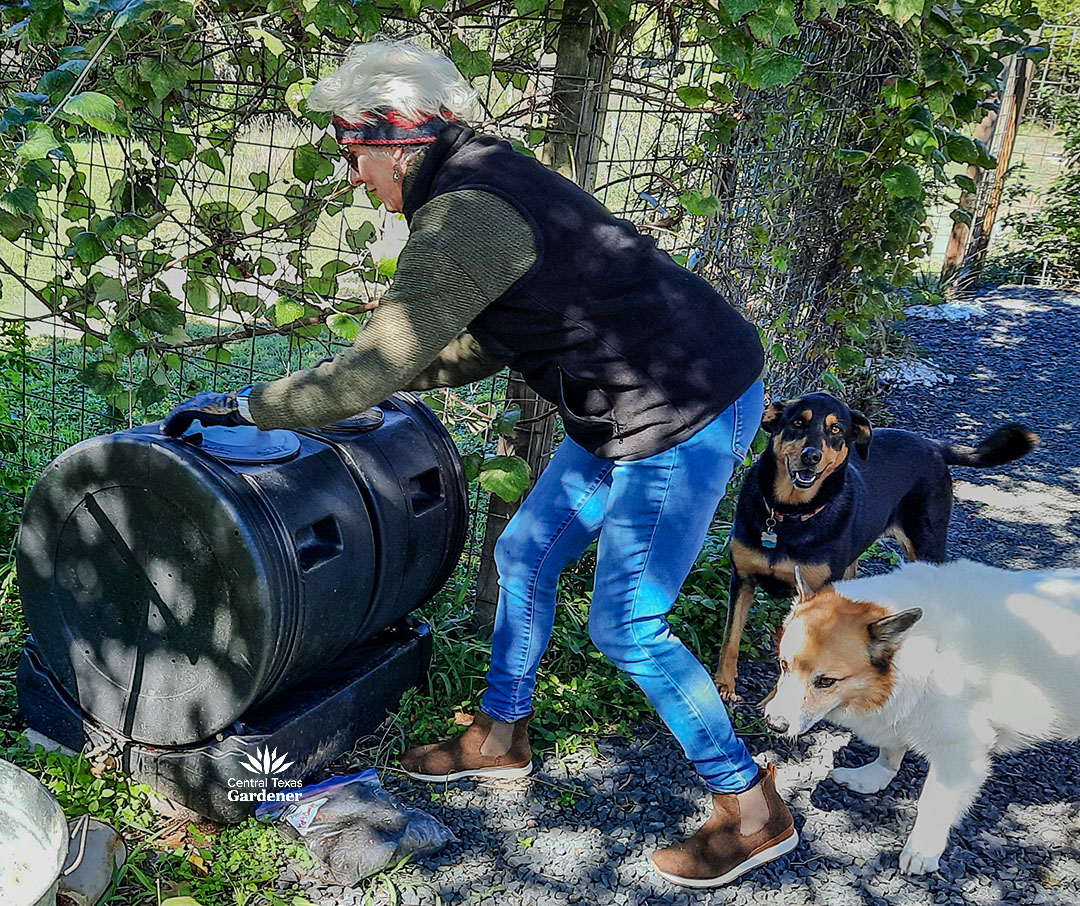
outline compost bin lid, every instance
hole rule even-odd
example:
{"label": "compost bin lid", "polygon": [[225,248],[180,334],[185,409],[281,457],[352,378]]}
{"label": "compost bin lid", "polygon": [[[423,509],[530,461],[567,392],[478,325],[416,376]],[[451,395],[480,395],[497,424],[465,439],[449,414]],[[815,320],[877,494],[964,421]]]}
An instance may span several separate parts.
{"label": "compost bin lid", "polygon": [[384,421],[384,414],[381,409],[373,407],[330,425],[327,430],[331,430],[336,432],[357,433],[373,430],[381,426]]}
{"label": "compost bin lid", "polygon": [[300,449],[300,438],[291,431],[281,430],[263,431],[253,426],[202,426],[198,423],[194,423],[183,436],[183,440],[196,445],[222,462],[233,464],[270,464],[286,461],[295,457]]}
{"label": "compost bin lid", "polygon": [[46,469],[28,497],[17,550],[26,619],[49,669],[88,715],[127,738],[155,745],[181,745],[205,739],[234,721],[257,696],[273,666],[282,630],[282,613],[274,605],[282,598],[280,556],[249,513],[251,505],[243,480],[189,444],[151,434],[119,434],[89,440],[68,449]]}

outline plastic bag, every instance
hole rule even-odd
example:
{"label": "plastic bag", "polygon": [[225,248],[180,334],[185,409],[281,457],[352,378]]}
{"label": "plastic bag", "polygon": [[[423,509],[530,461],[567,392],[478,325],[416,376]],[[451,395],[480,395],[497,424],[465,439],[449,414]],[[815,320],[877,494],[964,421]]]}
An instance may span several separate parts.
{"label": "plastic bag", "polygon": [[382,787],[373,768],[357,774],[334,778],[292,791],[301,794],[296,802],[266,802],[257,806],[255,814],[260,821],[273,822],[289,837],[301,840],[310,853],[324,864],[336,883],[352,886],[371,874],[408,856],[429,854],[458,839],[437,819],[420,810],[400,803]]}

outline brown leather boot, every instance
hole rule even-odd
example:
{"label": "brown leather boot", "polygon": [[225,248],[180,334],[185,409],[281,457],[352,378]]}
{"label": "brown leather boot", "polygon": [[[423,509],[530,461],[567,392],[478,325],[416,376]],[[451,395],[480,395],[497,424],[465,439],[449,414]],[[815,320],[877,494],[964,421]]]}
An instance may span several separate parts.
{"label": "brown leather boot", "polygon": [[401,755],[400,764],[406,774],[415,779],[431,782],[445,782],[466,778],[511,779],[527,776],[533,769],[531,748],[528,741],[527,728],[531,715],[509,723],[494,720],[484,712],[478,712],[470,726],[461,734],[439,743],[416,747]]}
{"label": "brown leather boot", "polygon": [[759,771],[759,782],[747,791],[737,794],[713,794],[714,814],[696,833],[682,843],[656,851],[651,857],[653,865],[664,878],[678,885],[699,888],[714,887],[729,883],[746,872],[794,849],[798,841],[791,813],[775,789],[775,764]]}

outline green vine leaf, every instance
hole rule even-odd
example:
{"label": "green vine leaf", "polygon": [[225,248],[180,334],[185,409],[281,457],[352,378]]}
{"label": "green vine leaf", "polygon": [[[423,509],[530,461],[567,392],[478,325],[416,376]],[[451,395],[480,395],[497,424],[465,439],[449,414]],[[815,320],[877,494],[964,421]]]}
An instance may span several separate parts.
{"label": "green vine leaf", "polygon": [[304,306],[297,302],[287,299],[279,299],[274,303],[273,310],[273,319],[275,324],[279,327],[297,320],[303,317],[304,313]]}
{"label": "green vine leaf", "polygon": [[209,168],[223,174],[225,173],[225,168],[219,152],[214,148],[207,148],[197,154],[196,159]]}
{"label": "green vine leaf", "polygon": [[510,407],[493,423],[492,430],[499,436],[509,438],[513,437],[516,427],[522,415],[520,407]]}
{"label": "green vine leaf", "polygon": [[903,142],[903,147],[910,152],[926,158],[939,148],[937,139],[933,131],[926,129],[920,125],[914,126]]}
{"label": "green vine leaf", "polygon": [[788,84],[794,80],[802,71],[804,63],[800,57],[770,48],[755,48],[751,59],[749,76],[747,81],[751,88],[766,90]]}
{"label": "green vine leaf", "polygon": [[479,483],[483,489],[496,495],[506,502],[515,502],[528,490],[530,479],[530,470],[527,462],[518,456],[495,456],[483,461],[479,471]]}
{"label": "green vine leaf", "polygon": [[833,373],[826,371],[821,376],[821,382],[829,389],[837,393],[843,394],[845,391],[845,387],[842,381]]}
{"label": "green vine leaf", "polygon": [[358,320],[351,315],[339,313],[335,313],[328,318],[326,323],[331,332],[340,337],[347,340],[353,340],[359,333],[361,326]]}
{"label": "green vine leaf", "polygon": [[266,49],[270,53],[275,57],[279,57],[286,52],[286,45],[280,38],[264,29],[256,27],[248,27],[245,32],[254,40],[262,44]]}
{"label": "green vine leaf", "polygon": [[59,109],[58,116],[70,122],[81,122],[103,132],[126,137],[128,133],[126,125],[123,121],[117,104],[112,98],[100,92],[86,91],[74,95]]}
{"label": "green vine leaf", "polygon": [[701,217],[714,217],[721,211],[722,207],[720,200],[707,190],[694,188],[682,193],[679,197],[679,202],[691,215]]}
{"label": "green vine leaf", "polygon": [[284,99],[291,112],[297,116],[304,115],[306,108],[306,100],[309,95],[314,84],[314,79],[306,77],[290,84],[284,94]]}
{"label": "green vine leaf", "polygon": [[598,12],[605,27],[613,31],[620,29],[629,22],[632,3],[632,0],[594,0]]}
{"label": "green vine leaf", "polygon": [[474,78],[490,74],[493,67],[493,61],[489,52],[485,50],[474,51],[458,38],[454,37],[451,40],[451,57],[461,73],[467,79]]}
{"label": "green vine leaf", "polygon": [[868,160],[870,156],[869,152],[856,149],[842,149],[836,149],[833,153],[835,158],[841,163],[847,165],[858,165],[863,163]]}
{"label": "green vine leaf", "polygon": [[976,163],[979,159],[979,150],[972,139],[959,133],[953,133],[948,136],[945,145],[945,152],[951,160],[964,163]]}
{"label": "green vine leaf", "polygon": [[756,38],[766,44],[777,46],[785,38],[799,34],[799,29],[794,20],[794,5],[792,0],[767,0],[767,2],[752,15],[748,21],[751,31]]}
{"label": "green vine leaf", "polygon": [[724,7],[730,16],[733,22],[738,22],[746,15],[759,9],[766,0],[722,0]]}
{"label": "green vine leaf", "polygon": [[682,86],[676,89],[676,95],[687,107],[699,107],[705,104],[709,99],[709,93],[706,89],[699,86]]}
{"label": "green vine leaf", "polygon": [[293,173],[296,178],[305,183],[327,179],[333,172],[333,163],[325,158],[312,144],[307,143],[298,147],[294,153],[293,164]]}
{"label": "green vine leaf", "polygon": [[953,177],[953,182],[961,189],[968,193],[973,193],[977,192],[977,185],[974,179],[969,176],[962,174],[958,174]]}
{"label": "green vine leaf", "polygon": [[882,173],[880,178],[882,183],[890,194],[898,198],[921,198],[923,194],[922,182],[915,168],[907,164],[900,164],[889,168]]}
{"label": "green vine leaf", "polygon": [[99,360],[88,364],[78,375],[80,382],[99,395],[105,397],[121,387],[115,376],[117,365],[114,361]]}
{"label": "green vine leaf", "polygon": [[57,148],[59,143],[51,127],[42,122],[35,121],[27,124],[27,139],[16,148],[16,155],[25,160],[36,160],[44,158],[52,151]]}
{"label": "green vine leaf", "polygon": [[151,86],[154,96],[159,100],[164,98],[172,92],[183,89],[187,84],[190,77],[190,71],[187,66],[174,59],[167,58],[162,60],[151,58],[144,58],[139,63],[138,69],[140,74]]}
{"label": "green vine leaf", "polygon": [[461,460],[466,481],[470,482],[477,479],[479,475],[481,465],[483,461],[483,455],[477,452],[473,452],[462,456]]}
{"label": "green vine leaf", "polygon": [[862,366],[865,362],[865,353],[861,350],[853,346],[844,345],[837,347],[834,351],[834,358],[838,366],[845,371]]}
{"label": "green vine leaf", "polygon": [[85,264],[93,264],[108,254],[108,250],[95,232],[83,231],[75,235],[72,248],[65,257],[74,256]]}
{"label": "green vine leaf", "polygon": [[195,151],[195,144],[188,135],[177,132],[167,132],[164,136],[164,144],[167,160],[172,163],[178,163],[190,159]]}
{"label": "green vine leaf", "polygon": [[921,16],[925,5],[925,0],[878,0],[877,7],[879,11],[895,20],[898,24],[903,25],[916,16]]}
{"label": "green vine leaf", "polygon": [[139,339],[137,335],[129,329],[122,327],[116,327],[109,333],[109,343],[117,354],[127,357],[133,354],[139,346]]}
{"label": "green vine leaf", "polygon": [[210,304],[210,296],[208,287],[203,281],[195,277],[189,277],[182,288],[187,302],[196,313],[205,316],[213,315],[213,309]]}
{"label": "green vine leaf", "polygon": [[64,9],[63,0],[37,0],[31,5],[32,11],[27,28],[27,41],[33,45],[48,44],[62,44],[67,34],[67,23]]}

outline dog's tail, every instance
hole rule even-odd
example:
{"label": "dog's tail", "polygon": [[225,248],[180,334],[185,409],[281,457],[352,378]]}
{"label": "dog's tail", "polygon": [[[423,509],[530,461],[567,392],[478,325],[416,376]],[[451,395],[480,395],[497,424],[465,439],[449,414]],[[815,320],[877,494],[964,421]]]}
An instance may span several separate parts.
{"label": "dog's tail", "polygon": [[997,466],[1019,459],[1034,450],[1039,442],[1039,436],[1022,424],[1009,423],[996,430],[976,446],[942,444],[940,448],[945,462],[949,465],[958,465],[983,468]]}

